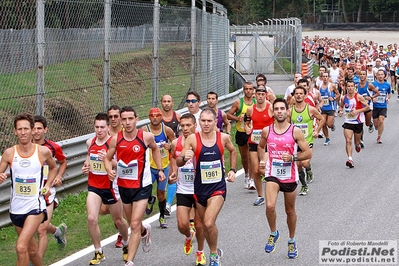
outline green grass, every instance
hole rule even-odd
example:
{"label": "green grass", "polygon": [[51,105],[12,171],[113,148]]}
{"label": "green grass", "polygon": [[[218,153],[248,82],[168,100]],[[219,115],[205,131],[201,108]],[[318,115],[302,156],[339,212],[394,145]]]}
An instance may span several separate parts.
{"label": "green grass", "polygon": [[[44,69],[45,77],[45,92],[44,96],[45,102],[45,116],[51,129],[47,137],[55,141],[60,141],[93,132],[92,121],[96,113],[103,111],[103,58],[68,61],[52,65],[46,65]],[[122,106],[130,105],[135,108],[140,118],[146,118],[148,110],[152,105],[152,51],[149,47],[138,51],[110,55],[111,69],[111,85],[110,99],[111,105],[116,104]],[[14,115],[23,112],[35,113],[36,97],[36,69],[16,74],[0,74],[0,81],[0,126],[3,137],[0,141],[0,150],[13,145],[15,141],[12,124]],[[191,43],[179,43],[177,44],[163,44],[159,51],[159,58],[158,101],[163,94],[170,94],[174,99],[177,106],[190,87],[190,75]]]}
{"label": "green grass", "polygon": [[[60,200],[59,208],[55,209],[51,223],[57,226],[63,221],[68,225],[67,242],[66,248],[62,251],[58,251],[58,245],[53,236],[48,235],[48,247],[43,261],[43,265],[48,265],[57,261],[82,249],[92,245],[87,226],[87,219],[86,202],[87,192],[82,192],[75,195],[69,194],[64,198]],[[15,244],[17,239],[17,235],[13,226],[8,226],[0,229],[0,248],[1,252],[0,261],[0,265],[13,265],[16,260]],[[117,233],[110,215],[99,216],[99,222],[102,238],[103,239]],[[242,165],[237,146],[234,142],[236,130],[234,125],[232,125],[231,137],[237,151],[237,169],[241,169]],[[229,152],[225,151],[225,164],[226,170],[230,169]],[[158,201],[154,205],[153,215],[159,212]],[[153,187],[153,195],[156,195],[156,184]],[[145,215],[145,219],[149,216]]]}

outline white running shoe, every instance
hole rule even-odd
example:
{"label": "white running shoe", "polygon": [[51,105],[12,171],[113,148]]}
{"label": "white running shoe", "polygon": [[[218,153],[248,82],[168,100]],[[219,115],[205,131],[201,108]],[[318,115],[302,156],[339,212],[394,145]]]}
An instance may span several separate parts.
{"label": "white running shoe", "polygon": [[142,225],[146,228],[147,234],[145,236],[141,237],[142,247],[143,251],[147,253],[148,252],[150,251],[151,247],[151,241],[150,237],[151,229],[151,225],[149,224],[144,224]]}
{"label": "white running shoe", "polygon": [[254,185],[254,180],[251,178],[250,177],[248,188],[248,190],[256,190],[255,183]]}
{"label": "white running shoe", "polygon": [[244,181],[244,188],[247,189],[248,189],[250,181],[250,179],[249,174],[245,174]]}

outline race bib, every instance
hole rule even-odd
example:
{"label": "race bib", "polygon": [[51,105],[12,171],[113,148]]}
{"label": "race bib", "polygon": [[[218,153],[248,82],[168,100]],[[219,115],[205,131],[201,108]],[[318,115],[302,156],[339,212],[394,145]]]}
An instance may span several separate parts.
{"label": "race bib", "polygon": [[127,164],[126,164],[121,160],[119,160],[117,166],[117,172],[118,178],[126,179],[131,180],[138,180],[138,165],[137,160],[133,160]]}
{"label": "race bib", "polygon": [[380,92],[380,95],[376,97],[376,102],[379,103],[385,103],[386,101],[386,93],[382,92]]}
{"label": "race bib", "polygon": [[272,162],[272,176],[273,176],[281,180],[287,180],[291,178],[291,176],[292,162],[285,162],[282,160],[277,159],[273,159]]}
{"label": "race bib", "polygon": [[306,137],[307,139],[309,132],[308,124],[295,124],[295,126],[299,128],[304,135],[305,139]]}
{"label": "race bib", "polygon": [[261,134],[262,130],[253,130],[251,136],[251,141],[254,143],[259,144],[261,138]]}
{"label": "race bib", "polygon": [[25,198],[30,197],[36,197],[36,188],[37,184],[36,182],[36,178],[27,176],[28,177],[22,177],[20,176],[15,178],[15,192],[17,197],[21,197]]}
{"label": "race bib", "polygon": [[200,166],[201,180],[202,184],[208,184],[220,182],[222,178],[222,165],[220,160],[215,160],[217,161],[205,162],[200,162]]}
{"label": "race bib", "polygon": [[357,116],[357,115],[352,113],[351,110],[346,110],[345,113],[346,111],[345,115],[347,120],[356,120]]}
{"label": "race bib", "polygon": [[329,105],[329,96],[322,96],[323,105],[325,106]]}
{"label": "race bib", "polygon": [[89,155],[90,163],[90,170],[93,174],[102,175],[107,175],[107,171],[106,173],[104,162],[100,160],[98,154],[91,154]]}
{"label": "race bib", "polygon": [[180,172],[180,182],[186,184],[194,184],[195,172],[195,170],[193,169],[183,168],[179,168]]}
{"label": "race bib", "polygon": [[43,167],[43,176],[44,180],[47,180],[48,178],[49,170],[49,166],[46,164],[44,164]]}

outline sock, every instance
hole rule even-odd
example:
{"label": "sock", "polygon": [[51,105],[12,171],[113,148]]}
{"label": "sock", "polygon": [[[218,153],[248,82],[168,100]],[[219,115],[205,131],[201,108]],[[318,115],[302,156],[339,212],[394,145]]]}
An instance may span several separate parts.
{"label": "sock", "polygon": [[147,234],[147,229],[145,228],[144,232],[141,233],[141,237],[145,237]]}
{"label": "sock", "polygon": [[194,223],[194,219],[190,219],[190,223]]}
{"label": "sock", "polygon": [[277,234],[277,230],[273,232],[271,232],[271,235],[276,236]]}
{"label": "sock", "polygon": [[295,238],[289,238],[288,242],[290,243],[294,243],[295,242]]}
{"label": "sock", "polygon": [[123,245],[124,246],[128,246],[128,241],[124,241],[122,238],[122,241],[121,241]]}
{"label": "sock", "polygon": [[306,186],[307,185],[305,179],[305,174],[303,170],[299,171],[299,179],[302,185],[302,186]]}
{"label": "sock", "polygon": [[160,217],[164,217],[165,214],[166,202],[164,199],[162,202],[158,202],[159,209],[160,213]]}
{"label": "sock", "polygon": [[167,203],[171,205],[172,205],[174,197],[175,197],[176,192],[177,188],[177,184],[175,182],[174,184],[170,184],[168,185],[167,196]]}
{"label": "sock", "polygon": [[56,230],[54,234],[52,235],[56,236],[60,236],[61,234],[61,230],[57,227],[56,226]]}
{"label": "sock", "polygon": [[352,160],[352,157],[348,157],[348,160]]}
{"label": "sock", "polygon": [[97,248],[94,250],[102,254],[103,252],[102,248],[100,247],[101,248]]}
{"label": "sock", "polygon": [[309,165],[306,169],[306,171],[311,171],[312,169],[310,163]]}

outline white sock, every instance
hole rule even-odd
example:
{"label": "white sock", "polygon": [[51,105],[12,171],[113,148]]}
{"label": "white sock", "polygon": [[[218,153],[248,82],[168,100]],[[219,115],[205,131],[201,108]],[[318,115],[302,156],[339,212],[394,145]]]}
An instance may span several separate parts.
{"label": "white sock", "polygon": [[61,235],[61,231],[57,226],[56,228],[56,232],[55,230],[54,236],[60,236]]}

